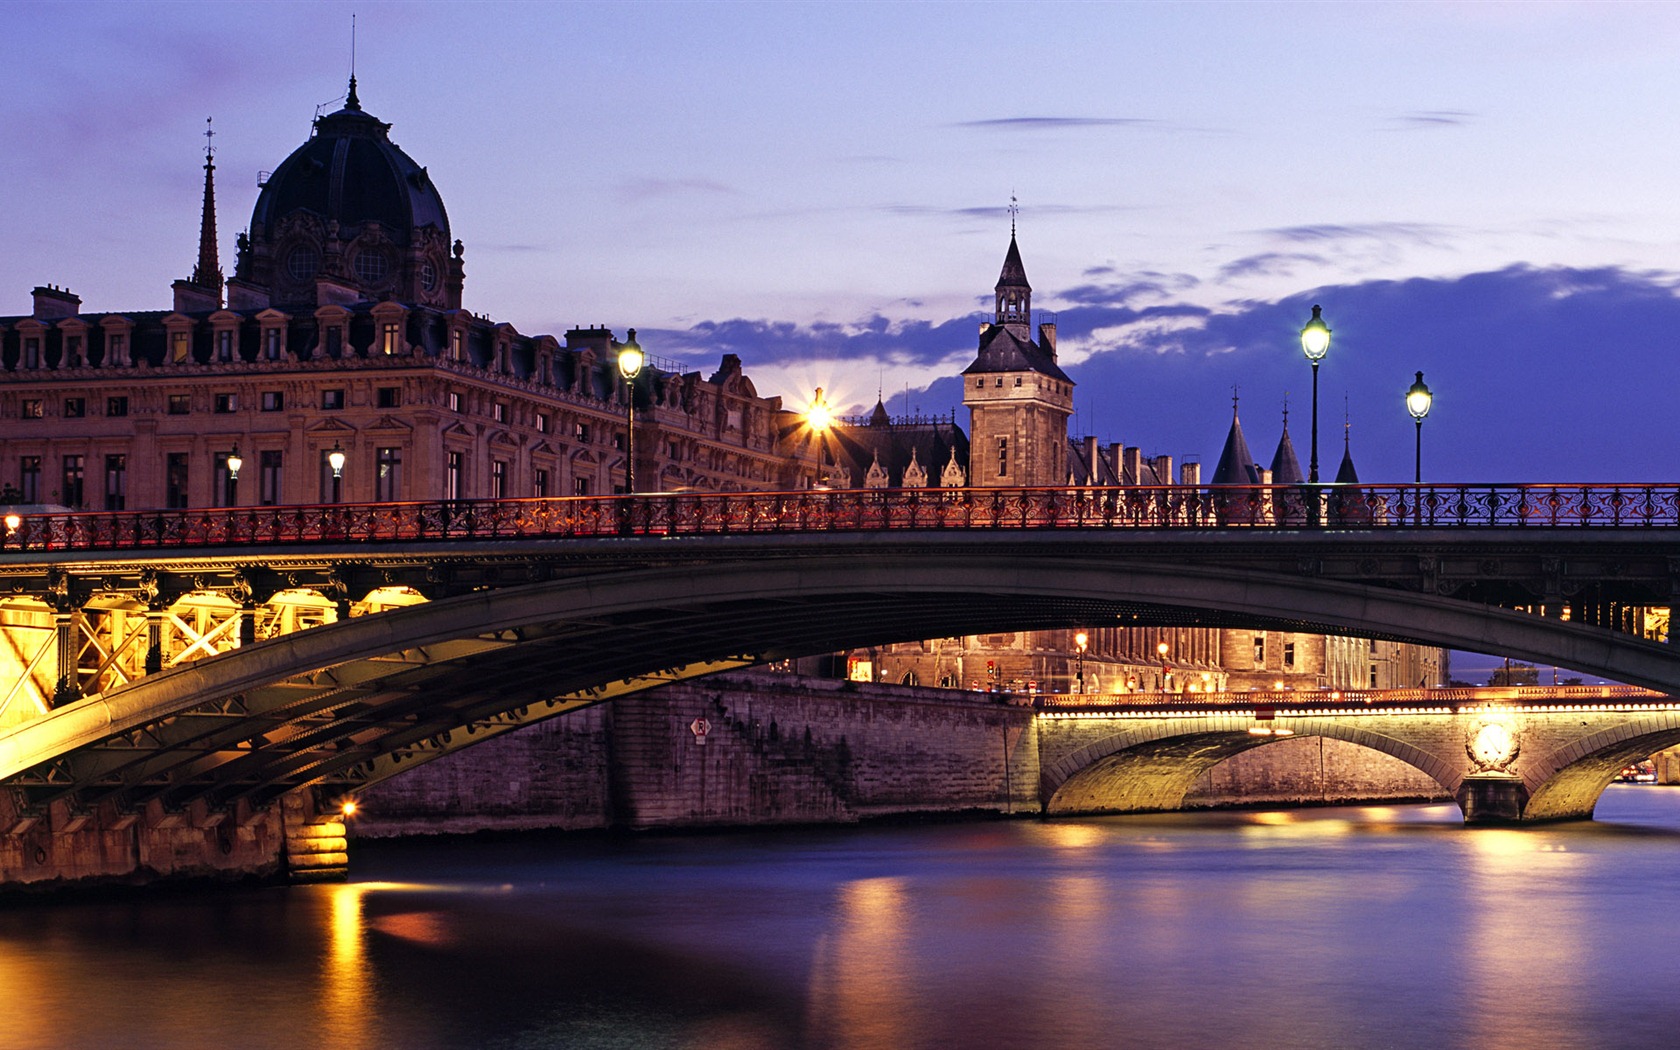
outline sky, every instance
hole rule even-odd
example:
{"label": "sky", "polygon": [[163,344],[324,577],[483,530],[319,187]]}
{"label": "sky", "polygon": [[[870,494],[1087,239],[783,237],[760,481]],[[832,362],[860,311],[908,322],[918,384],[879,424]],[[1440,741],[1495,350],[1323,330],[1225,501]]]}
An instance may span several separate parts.
{"label": "sky", "polygon": [[1673,482],[1673,404],[1679,386],[1680,172],[1680,5],[1625,3],[812,3],[0,3],[7,57],[0,67],[0,314],[27,313],[32,286],[69,286],[89,312],[160,308],[196,258],[205,120],[214,116],[220,245],[225,270],[256,198],[256,180],[306,139],[314,113],[339,108],[354,55],[360,102],[430,174],[466,247],[466,306],[531,334],[596,324],[632,328],[657,362],[710,372],[724,353],[739,354],[760,392],[802,407],[819,384],[848,412],[950,413],[1009,241],[1011,198],[1038,319],[1058,322],[1060,362],[1076,382],[1074,431],[1213,466],[1230,423],[1234,390],[1252,450],[1269,463],[1287,399],[1290,433],[1303,464],[1309,458],[1311,378],[1297,335],[1317,302],[1335,335],[1320,374],[1320,468],[1332,476],[1346,439],[1366,482],[1410,481],[1416,433],[1401,398],[1420,369],[1437,399],[1421,435],[1424,479],[1444,482]]}

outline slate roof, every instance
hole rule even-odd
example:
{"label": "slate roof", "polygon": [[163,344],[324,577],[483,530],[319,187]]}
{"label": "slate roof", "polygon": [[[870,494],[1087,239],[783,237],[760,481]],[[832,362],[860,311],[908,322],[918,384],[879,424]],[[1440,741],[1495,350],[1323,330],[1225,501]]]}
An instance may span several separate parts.
{"label": "slate roof", "polygon": [[1216,485],[1251,485],[1260,483],[1260,469],[1248,447],[1235,409],[1233,409],[1233,420],[1219,460],[1210,483]]}
{"label": "slate roof", "polygon": [[1009,325],[991,324],[981,336],[979,348],[975,361],[963,371],[963,375],[971,375],[1016,372],[1033,372],[1071,383],[1071,379],[1059,367],[1048,352],[1033,340],[1021,337]]}
{"label": "slate roof", "polygon": [[1303,483],[1306,479],[1292,444],[1286,421],[1278,446],[1271,463],[1272,480],[1274,484],[1294,484]]}

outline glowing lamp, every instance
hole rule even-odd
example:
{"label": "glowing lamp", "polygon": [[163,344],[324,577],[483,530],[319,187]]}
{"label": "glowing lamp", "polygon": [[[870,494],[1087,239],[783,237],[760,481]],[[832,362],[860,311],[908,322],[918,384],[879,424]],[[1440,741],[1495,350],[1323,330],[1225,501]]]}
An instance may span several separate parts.
{"label": "glowing lamp", "polygon": [[351,799],[347,799],[342,802],[340,809],[343,816],[347,818],[355,815],[358,809],[357,803]]}
{"label": "glowing lamp", "polygon": [[1326,356],[1330,343],[1331,331],[1322,319],[1320,306],[1315,304],[1312,308],[1312,317],[1303,328],[1300,335],[1303,354],[1314,366]]}
{"label": "glowing lamp", "polygon": [[645,361],[645,354],[636,339],[636,329],[629,329],[627,342],[620,347],[617,359],[617,365],[621,376],[627,380],[635,378],[641,370]]}
{"label": "glowing lamp", "polygon": [[239,452],[237,443],[235,443],[232,450],[228,455],[226,461],[230,480],[237,481],[243,464],[243,460]]}
{"label": "glowing lamp", "polygon": [[1088,645],[1089,638],[1086,632],[1081,631],[1075,634],[1074,639],[1075,644],[1081,652],[1085,651]]}
{"label": "glowing lamp", "polygon": [[3,519],[5,527],[8,533],[17,531],[21,527],[22,518],[19,514],[13,513],[8,513]]}
{"label": "glowing lamp", "polygon": [[813,400],[806,413],[806,423],[812,429],[818,431],[826,431],[832,426],[833,420],[832,412],[827,402],[822,387],[815,388]]}
{"label": "glowing lamp", "polygon": [[334,479],[341,479],[346,459],[346,454],[339,443],[335,440],[335,445],[328,453],[327,458]]}
{"label": "glowing lamp", "polygon": [[1405,401],[1407,410],[1414,420],[1420,423],[1429,413],[1432,406],[1432,393],[1423,380],[1423,372],[1417,371],[1415,381],[1405,394]]}

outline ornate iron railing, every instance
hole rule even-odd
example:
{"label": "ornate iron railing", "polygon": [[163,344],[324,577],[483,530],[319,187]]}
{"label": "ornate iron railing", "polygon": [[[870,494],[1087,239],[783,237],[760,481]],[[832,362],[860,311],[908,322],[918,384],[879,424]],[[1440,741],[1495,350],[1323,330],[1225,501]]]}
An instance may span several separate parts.
{"label": "ornate iron railing", "polygon": [[1672,528],[1680,525],[1680,485],[1537,485],[1489,485],[1120,487],[819,490],[742,493],[683,493],[618,496],[105,512],[5,514],[0,549],[10,551],[84,551],[366,542],[841,532],[910,529],[1333,529],[1588,527]]}
{"label": "ornate iron railing", "polygon": [[1166,707],[1230,707],[1276,709],[1355,707],[1428,707],[1475,708],[1485,705],[1528,707],[1563,705],[1599,707],[1620,704],[1674,703],[1670,695],[1636,686],[1607,685],[1539,686],[1425,687],[1381,690],[1283,689],[1234,692],[1146,692],[1107,694],[1034,694],[1029,700],[1039,710],[1081,712],[1156,710]]}

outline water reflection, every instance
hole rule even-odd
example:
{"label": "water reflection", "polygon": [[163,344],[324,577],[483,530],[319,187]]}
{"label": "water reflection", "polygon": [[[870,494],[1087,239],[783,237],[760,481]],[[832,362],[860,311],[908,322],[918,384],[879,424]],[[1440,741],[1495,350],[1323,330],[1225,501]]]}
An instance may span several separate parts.
{"label": "water reflection", "polygon": [[1661,948],[1680,934],[1680,790],[1632,789],[1600,804],[1603,824],[1515,830],[1461,828],[1439,806],[1212,814],[631,840],[549,839],[445,849],[430,843],[363,848],[352,885],[0,908],[0,1050],[113,1047],[202,1048],[654,1048],[676,1050],[930,1050],[1002,1047],[1078,1050],[1094,1047],[1489,1048],[1605,1046],[1608,1031],[1628,1045],[1671,1045],[1680,1024],[1680,955]]}

